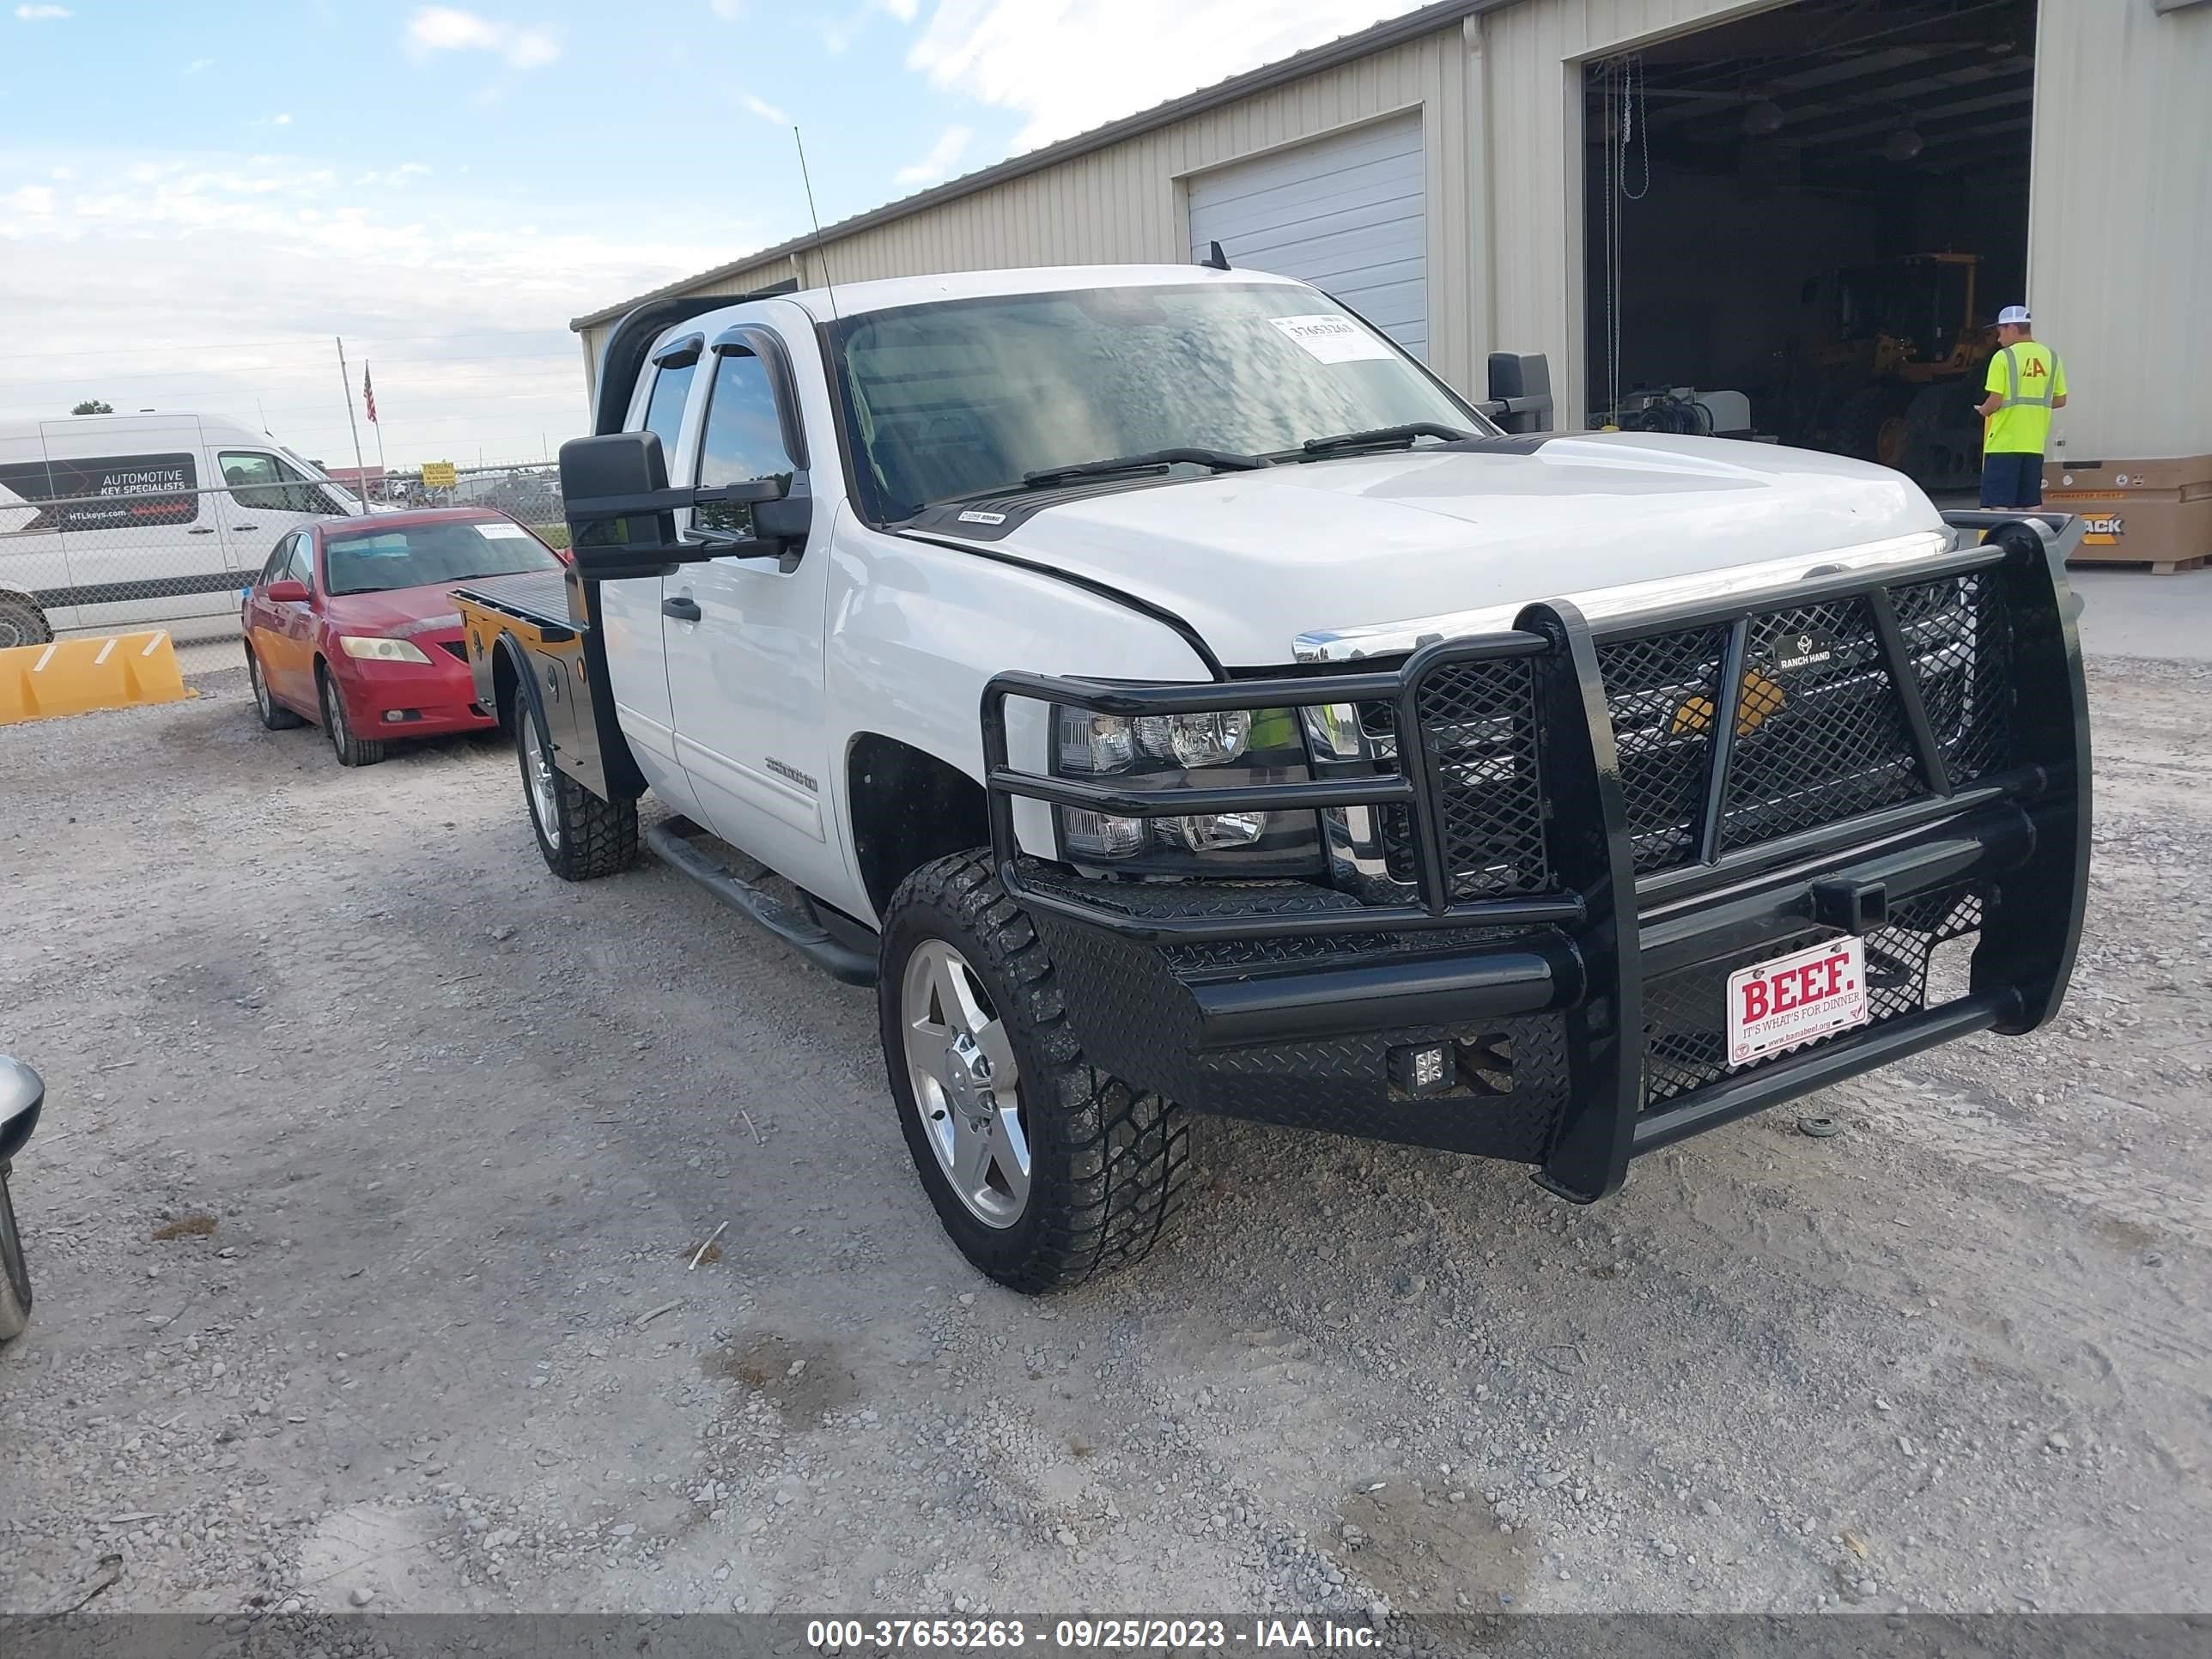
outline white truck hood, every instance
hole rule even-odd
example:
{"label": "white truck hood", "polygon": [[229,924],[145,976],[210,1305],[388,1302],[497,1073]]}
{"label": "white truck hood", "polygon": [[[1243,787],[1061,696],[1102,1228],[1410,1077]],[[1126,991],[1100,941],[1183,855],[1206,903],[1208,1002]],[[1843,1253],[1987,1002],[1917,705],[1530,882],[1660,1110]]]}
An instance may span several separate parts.
{"label": "white truck hood", "polygon": [[1417,619],[1431,619],[1425,632],[1465,632],[1434,619],[1626,585],[1868,548],[1943,532],[1937,509],[1906,477],[1869,463],[1761,444],[1643,434],[1563,435],[1525,453],[1408,453],[1299,465],[1075,499],[1039,511],[996,544],[1010,554],[1124,590],[1185,618],[1227,666],[1273,666],[1291,662],[1301,635],[1371,635],[1372,646],[1325,654],[1362,654],[1410,646]]}

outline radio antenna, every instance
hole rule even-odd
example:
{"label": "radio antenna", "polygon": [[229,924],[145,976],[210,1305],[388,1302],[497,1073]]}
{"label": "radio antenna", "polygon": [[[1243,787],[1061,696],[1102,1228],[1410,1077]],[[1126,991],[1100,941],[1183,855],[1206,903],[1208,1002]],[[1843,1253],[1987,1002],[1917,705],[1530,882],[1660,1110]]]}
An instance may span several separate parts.
{"label": "radio antenna", "polygon": [[799,129],[794,124],[793,133],[806,197],[815,235],[815,246],[822,263],[824,289],[834,321],[839,319],[827,252],[823,241],[820,222],[813,196]]}

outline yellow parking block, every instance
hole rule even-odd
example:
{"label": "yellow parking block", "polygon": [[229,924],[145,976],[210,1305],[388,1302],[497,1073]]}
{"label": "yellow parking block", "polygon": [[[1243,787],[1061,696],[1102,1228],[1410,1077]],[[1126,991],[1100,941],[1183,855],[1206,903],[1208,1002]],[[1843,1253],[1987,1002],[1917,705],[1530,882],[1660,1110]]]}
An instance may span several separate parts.
{"label": "yellow parking block", "polygon": [[185,685],[171,640],[165,629],[106,636],[55,641],[51,643],[0,649],[0,725],[105,709],[173,702],[194,696]]}

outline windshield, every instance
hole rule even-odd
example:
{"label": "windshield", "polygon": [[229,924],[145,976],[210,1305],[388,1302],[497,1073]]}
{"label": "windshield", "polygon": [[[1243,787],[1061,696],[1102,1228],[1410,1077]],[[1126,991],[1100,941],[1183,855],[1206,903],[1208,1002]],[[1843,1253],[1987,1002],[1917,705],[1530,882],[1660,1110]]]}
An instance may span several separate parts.
{"label": "windshield", "polygon": [[506,521],[461,521],[426,524],[325,538],[325,591],[335,596],[435,585],[498,574],[562,568],[557,556],[522,526]]}
{"label": "windshield", "polygon": [[1021,486],[1024,473],[1180,447],[1267,455],[1297,451],[1306,440],[1426,421],[1480,433],[1492,429],[1378,333],[1318,292],[1297,285],[1212,283],[1091,289],[942,302],[854,316],[834,330],[842,392],[859,438],[860,477],[879,522],[906,518],[927,503]]}

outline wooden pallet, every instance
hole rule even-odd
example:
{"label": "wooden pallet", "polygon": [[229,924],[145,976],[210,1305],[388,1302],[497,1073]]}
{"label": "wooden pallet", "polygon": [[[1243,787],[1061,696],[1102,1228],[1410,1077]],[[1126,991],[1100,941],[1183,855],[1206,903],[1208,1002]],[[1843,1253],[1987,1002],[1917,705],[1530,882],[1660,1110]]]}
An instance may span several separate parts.
{"label": "wooden pallet", "polygon": [[2179,560],[2165,561],[2135,559],[2118,559],[2100,556],[2081,556],[2078,555],[2068,561],[2069,568],[2100,567],[2148,571],[2152,574],[2167,575],[2203,568],[2212,561],[2212,556],[2201,555]]}

